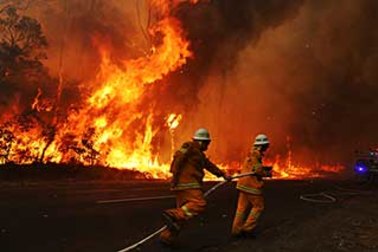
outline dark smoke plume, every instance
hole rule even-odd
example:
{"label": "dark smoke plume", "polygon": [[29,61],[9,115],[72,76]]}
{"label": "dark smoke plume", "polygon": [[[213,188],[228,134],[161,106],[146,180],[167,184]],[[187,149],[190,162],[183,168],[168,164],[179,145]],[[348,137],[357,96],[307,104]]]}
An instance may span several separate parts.
{"label": "dark smoke plume", "polygon": [[[247,111],[243,111],[244,105],[232,102],[241,98],[228,96],[227,91],[229,85],[234,86],[233,79],[235,68],[238,64],[240,54],[247,46],[256,45],[264,32],[275,28],[296,17],[304,1],[300,0],[284,1],[280,0],[256,1],[245,0],[239,1],[223,0],[204,2],[194,7],[188,4],[184,4],[177,10],[176,14],[183,23],[195,55],[193,60],[179,73],[175,75],[171,81],[175,86],[171,88],[177,100],[184,107],[184,111],[190,111],[194,114],[189,115],[188,132],[201,125],[208,127],[222,143],[214,144],[214,155],[226,159],[240,159],[241,155],[250,148],[245,146],[250,144],[253,128],[248,129],[248,124],[257,125],[251,118],[256,116],[249,115]],[[247,123],[234,125],[233,120],[234,113],[228,110],[232,107],[236,108],[238,116],[246,118]],[[206,99],[201,99],[201,92],[211,92],[205,95]],[[246,106],[261,106],[252,103]],[[236,137],[226,137],[232,134]],[[236,140],[242,136],[242,141]],[[244,92],[243,89],[235,92]],[[201,103],[205,108],[201,109]]]}
{"label": "dark smoke plume", "polygon": [[288,146],[292,149],[294,159],[306,162],[333,162],[352,161],[355,148],[364,150],[378,145],[378,134],[376,130],[378,123],[378,76],[376,70],[378,66],[378,3],[374,1],[326,1],[213,1],[209,4],[200,6],[191,12],[180,13],[189,31],[197,55],[192,64],[194,74],[197,87],[201,87],[199,92],[193,92],[199,99],[192,115],[190,127],[194,128],[199,124],[207,126],[213,131],[218,141],[214,141],[213,155],[221,158],[237,156],[249,148],[254,135],[259,132],[265,132],[272,137],[272,152],[285,153]]}
{"label": "dark smoke plume", "polygon": [[300,83],[294,78],[293,87],[299,89],[290,94],[294,107],[293,118],[288,128],[292,134],[297,133],[297,144],[305,146],[314,152],[329,160],[334,159],[352,160],[354,150],[366,150],[370,147],[378,147],[378,133],[376,129],[378,125],[378,76],[376,70],[378,66],[378,31],[376,27],[378,20],[378,2],[366,0],[360,1],[346,1],[332,1],[308,2],[303,12],[307,12],[307,16],[302,14],[298,21],[309,24],[308,30],[299,35],[308,41],[307,48],[302,48],[300,54],[295,57],[293,66],[298,67],[298,73],[302,71],[309,76],[301,82],[306,87],[299,91]]}
{"label": "dark smoke plume", "polygon": [[[263,32],[268,29],[278,26],[290,18],[295,17],[303,0],[293,0],[289,1],[281,0],[241,0],[237,1],[227,0],[215,0],[213,1],[205,1],[195,6],[187,3],[182,5],[176,10],[175,14],[183,23],[184,29],[187,33],[188,38],[191,42],[195,57],[184,69],[185,74],[179,73],[179,80],[173,80],[172,83],[180,83],[180,89],[184,89],[181,93],[180,101],[186,101],[188,106],[192,106],[200,89],[203,85],[208,76],[213,74],[225,76],[232,71],[236,63],[239,52],[251,43],[256,43]],[[220,83],[219,92],[223,92],[221,86],[225,83]]]}

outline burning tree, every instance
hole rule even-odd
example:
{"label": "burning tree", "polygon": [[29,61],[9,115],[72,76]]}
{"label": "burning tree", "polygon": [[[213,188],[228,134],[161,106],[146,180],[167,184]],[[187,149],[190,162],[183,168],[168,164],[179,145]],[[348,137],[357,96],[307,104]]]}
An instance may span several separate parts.
{"label": "burning tree", "polygon": [[47,41],[42,31],[40,23],[36,19],[18,14],[18,5],[7,5],[0,10],[0,88],[1,92],[0,97],[0,110],[2,113],[0,119],[5,120],[9,120],[14,116],[30,108],[34,94],[41,90],[45,93],[49,93],[54,86],[54,81],[49,75],[47,70],[44,66],[41,61],[46,58],[45,50],[47,47]]}
{"label": "burning tree", "polygon": [[[0,119],[8,122],[2,126],[0,135],[1,141],[2,158],[1,163],[12,161],[19,163],[30,162],[41,162],[44,158],[45,152],[48,147],[53,141],[55,129],[50,123],[50,118],[43,118],[37,113],[43,110],[47,111],[51,110],[51,103],[45,103],[42,106],[42,100],[39,96],[53,86],[54,81],[50,76],[41,61],[46,58],[45,50],[48,45],[40,24],[36,19],[26,16],[20,15],[18,10],[26,8],[25,1],[9,1],[0,8],[0,87],[1,91],[0,98],[0,111],[2,112]],[[30,142],[31,138],[25,136],[34,134],[35,138],[40,137],[42,142],[46,142],[45,146],[39,151],[40,146],[34,142]],[[37,90],[38,94],[33,102],[33,97]]]}

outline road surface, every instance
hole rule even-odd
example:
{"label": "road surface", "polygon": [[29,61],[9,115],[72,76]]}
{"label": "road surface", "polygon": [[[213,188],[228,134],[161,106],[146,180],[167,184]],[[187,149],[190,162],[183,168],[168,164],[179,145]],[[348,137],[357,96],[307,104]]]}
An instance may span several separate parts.
{"label": "road surface", "polygon": [[[13,183],[0,186],[0,251],[89,251],[93,252],[117,251],[137,241],[162,226],[161,214],[162,210],[174,206],[174,200],[171,196],[168,183],[147,181],[143,182],[70,182]],[[258,229],[258,237],[251,239],[231,240],[229,235],[237,198],[235,184],[229,183],[210,196],[206,213],[189,223],[182,232],[177,246],[174,251],[336,251],[378,251],[378,227],[378,215],[377,190],[376,186],[360,187],[349,181],[319,180],[293,181],[267,181],[265,189],[266,207]],[[300,195],[316,193],[324,191],[332,192],[337,199],[336,203],[312,203],[298,199]],[[139,248],[138,251],[173,251],[161,246],[155,238]],[[161,199],[152,200],[130,201],[124,200],[163,196]],[[207,183],[207,189],[215,183]]]}

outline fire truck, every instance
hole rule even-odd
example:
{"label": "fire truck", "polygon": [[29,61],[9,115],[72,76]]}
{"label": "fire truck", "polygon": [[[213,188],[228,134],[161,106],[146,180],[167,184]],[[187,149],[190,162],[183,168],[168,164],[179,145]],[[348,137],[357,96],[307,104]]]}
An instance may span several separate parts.
{"label": "fire truck", "polygon": [[374,149],[370,149],[369,151],[365,152],[356,152],[356,160],[354,170],[357,177],[360,182],[374,182],[375,178],[378,174],[378,148]]}

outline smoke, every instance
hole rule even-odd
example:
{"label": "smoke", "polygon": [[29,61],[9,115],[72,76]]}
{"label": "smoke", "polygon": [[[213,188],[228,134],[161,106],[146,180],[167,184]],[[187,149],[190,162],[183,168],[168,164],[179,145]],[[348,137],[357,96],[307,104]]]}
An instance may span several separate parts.
{"label": "smoke", "polygon": [[[329,159],[350,159],[355,149],[373,147],[378,143],[378,134],[375,130],[378,123],[377,113],[378,77],[376,71],[378,64],[378,32],[374,25],[378,20],[378,3],[367,0],[357,2],[348,0],[341,5],[336,0],[322,3],[308,3],[302,13],[303,13],[293,25],[308,24],[311,28],[304,31],[299,34],[306,43],[305,50],[302,46],[301,54],[292,59],[297,69],[309,76],[304,79],[293,78],[292,90],[298,90],[289,94],[294,103],[294,110],[292,122],[288,125],[291,134],[297,133],[297,141],[299,145],[303,145]],[[300,85],[305,85],[300,92]],[[290,51],[294,51],[293,46]],[[302,60],[301,55],[305,56]]]}
{"label": "smoke", "polygon": [[117,56],[122,59],[135,57],[141,54],[145,46],[141,37],[138,21],[142,22],[145,17],[141,16],[137,18],[137,8],[143,10],[143,5],[138,3],[138,1],[115,1],[87,0],[49,0],[51,1],[35,2],[30,9],[31,15],[37,15],[44,26],[47,37],[50,43],[49,52],[49,59],[46,63],[55,74],[61,72],[68,78],[82,81],[87,80],[94,76],[98,70],[98,66],[100,62],[99,46],[105,47],[112,54]]}
{"label": "smoke", "polygon": [[[186,105],[190,107],[196,100],[199,91],[210,75],[221,75],[226,78],[227,73],[231,72],[237,61],[238,53],[249,44],[257,42],[261,34],[268,29],[279,25],[289,18],[295,16],[302,0],[286,1],[277,0],[259,1],[242,0],[242,1],[219,0],[215,1],[200,1],[200,4],[194,6],[188,3],[182,4],[174,13],[182,22],[195,55],[193,60],[177,75],[173,75],[169,83],[180,83],[180,100]],[[220,86],[218,92],[223,92],[223,87]],[[220,85],[225,84],[222,80]]]}
{"label": "smoke", "polygon": [[214,136],[214,142],[209,154],[223,160],[240,160],[249,149],[253,136],[261,131],[271,133],[264,122],[272,118],[268,107],[275,98],[272,94],[269,101],[265,100],[267,92],[259,81],[255,83],[252,79],[258,76],[241,77],[241,74],[250,72],[250,69],[239,70],[240,63],[245,60],[241,59],[244,49],[258,45],[261,37],[267,32],[280,26],[296,17],[300,8],[304,1],[300,0],[290,1],[271,0],[267,1],[238,1],[221,0],[205,2],[196,6],[184,5],[177,11],[177,15],[183,22],[195,54],[194,58],[178,76],[179,81],[175,79],[170,83],[180,83],[171,89],[183,104],[187,120],[182,132],[186,137],[190,136],[195,128],[200,126],[209,128]]}
{"label": "smoke", "polygon": [[[248,149],[257,133],[264,132],[270,136],[272,141],[272,153],[285,153],[289,144],[293,151],[293,158],[298,161],[317,162],[337,162],[350,161],[356,149],[376,145],[378,141],[378,133],[375,129],[378,125],[378,76],[376,71],[378,64],[378,32],[375,26],[378,20],[378,3],[369,0],[359,1],[348,0],[342,1],[323,1],[240,1],[232,5],[233,1],[213,1],[219,3],[214,5],[216,15],[203,15],[210,17],[207,21],[200,18],[192,18],[201,22],[195,24],[209,36],[203,39],[207,52],[196,56],[202,64],[197,67],[201,76],[206,79],[201,84],[196,107],[188,120],[192,122],[189,128],[193,129],[197,125],[205,126],[211,129],[215,138],[210,153],[221,160],[240,156]],[[230,5],[228,15],[219,15],[219,7],[226,3]],[[212,23],[215,19],[223,36],[214,36]],[[240,17],[240,23],[233,22],[232,16]]]}

